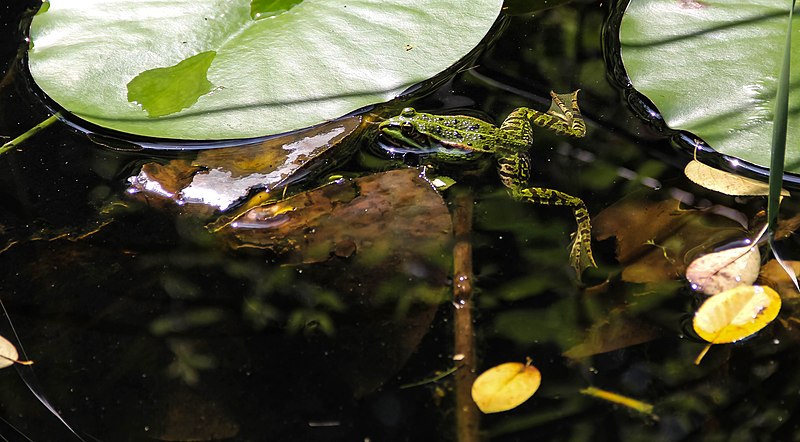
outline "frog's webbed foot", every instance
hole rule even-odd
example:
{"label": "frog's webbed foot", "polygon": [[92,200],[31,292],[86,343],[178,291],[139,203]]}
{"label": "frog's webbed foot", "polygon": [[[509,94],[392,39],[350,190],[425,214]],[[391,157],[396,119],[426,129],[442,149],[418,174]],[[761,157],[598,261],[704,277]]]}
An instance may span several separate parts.
{"label": "frog's webbed foot", "polygon": [[558,94],[552,91],[550,92],[551,100],[551,105],[546,113],[535,112],[531,121],[538,126],[543,127],[564,135],[573,136],[579,138],[585,136],[586,131],[586,127],[578,105],[577,96],[579,90],[575,90],[574,92],[566,94]]}
{"label": "frog's webbed foot", "polygon": [[579,282],[581,278],[582,271],[590,267],[597,267],[591,251],[591,228],[589,216],[585,207],[581,207],[574,210],[578,228],[571,236],[572,240],[570,246],[570,264],[576,272]]}
{"label": "frog's webbed foot", "polygon": [[512,195],[517,199],[525,200],[535,204],[560,205],[571,207],[578,227],[577,231],[573,233],[569,256],[570,264],[576,272],[579,281],[582,271],[589,267],[597,267],[591,249],[591,226],[589,214],[584,203],[581,199],[557,190],[545,188],[534,187],[532,188],[524,188],[510,189]]}

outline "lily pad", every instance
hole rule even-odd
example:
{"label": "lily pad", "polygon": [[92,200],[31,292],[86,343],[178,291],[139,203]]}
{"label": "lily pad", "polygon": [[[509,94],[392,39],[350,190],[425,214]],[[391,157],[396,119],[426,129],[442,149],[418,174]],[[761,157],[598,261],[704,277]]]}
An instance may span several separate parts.
{"label": "lily pad", "polygon": [[[670,128],[688,131],[701,138],[717,151],[765,168],[769,166],[775,96],[789,13],[790,2],[763,0],[736,2],[724,0],[683,1],[669,0],[631,0],[622,19],[619,34],[622,60],[633,87],[652,101]],[[790,91],[788,135],[786,154],[786,171],[800,174],[800,84],[795,82]],[[800,45],[794,44],[792,57],[795,73],[800,67]],[[795,20],[793,33],[800,31],[800,22]]]}
{"label": "lily pad", "polygon": [[411,87],[446,70],[475,49],[497,19],[502,0],[313,0],[281,1],[213,0],[132,2],[120,0],[50,0],[49,9],[34,16],[30,32],[29,68],[35,81],[49,97],[76,116],[100,126],[132,134],[164,138],[202,140],[247,138],[283,133],[323,123],[364,107],[390,100]]}

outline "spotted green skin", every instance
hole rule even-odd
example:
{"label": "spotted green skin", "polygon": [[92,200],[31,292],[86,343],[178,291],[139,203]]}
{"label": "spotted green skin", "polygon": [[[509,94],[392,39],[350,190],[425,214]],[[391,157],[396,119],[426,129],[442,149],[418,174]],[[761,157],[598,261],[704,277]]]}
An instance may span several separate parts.
{"label": "spotted green skin", "polygon": [[[596,267],[591,250],[591,227],[589,213],[581,199],[557,190],[543,187],[529,187],[530,163],[528,153],[533,144],[533,126],[539,126],[567,136],[584,137],[586,130],[577,102],[577,91],[570,94],[558,94],[551,92],[552,103],[547,113],[525,108],[517,108],[498,127],[479,119],[466,116],[444,116],[417,112],[412,108],[404,109],[401,114],[383,121],[379,127],[381,134],[396,144],[430,152],[433,159],[449,161],[461,159],[469,159],[472,152],[491,153],[496,158],[498,174],[513,198],[537,204],[569,206],[573,211],[578,227],[570,247],[570,263],[579,277],[586,267]],[[446,150],[436,151],[437,146]]]}

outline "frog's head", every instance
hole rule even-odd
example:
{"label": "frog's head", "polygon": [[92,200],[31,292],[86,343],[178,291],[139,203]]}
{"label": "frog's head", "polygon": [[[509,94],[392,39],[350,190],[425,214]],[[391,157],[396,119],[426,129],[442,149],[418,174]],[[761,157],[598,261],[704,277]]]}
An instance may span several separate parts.
{"label": "frog's head", "polygon": [[401,113],[380,123],[379,130],[382,136],[388,141],[393,144],[412,147],[423,150],[428,149],[435,145],[437,140],[432,135],[426,128],[429,124],[426,118],[427,114],[419,113],[413,108],[408,107],[403,109]]}

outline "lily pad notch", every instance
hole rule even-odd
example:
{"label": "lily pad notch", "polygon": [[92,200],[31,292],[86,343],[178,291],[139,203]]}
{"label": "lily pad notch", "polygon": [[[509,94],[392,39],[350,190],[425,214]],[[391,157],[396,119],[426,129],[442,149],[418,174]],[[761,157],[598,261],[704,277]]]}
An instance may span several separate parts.
{"label": "lily pad notch", "polygon": [[208,70],[216,55],[216,51],[207,51],[195,55],[181,61],[174,66],[150,69],[139,74],[127,84],[127,100],[135,104],[139,104],[147,113],[149,117],[154,118],[172,114],[192,106],[202,96],[210,92],[213,86],[207,77]]}

